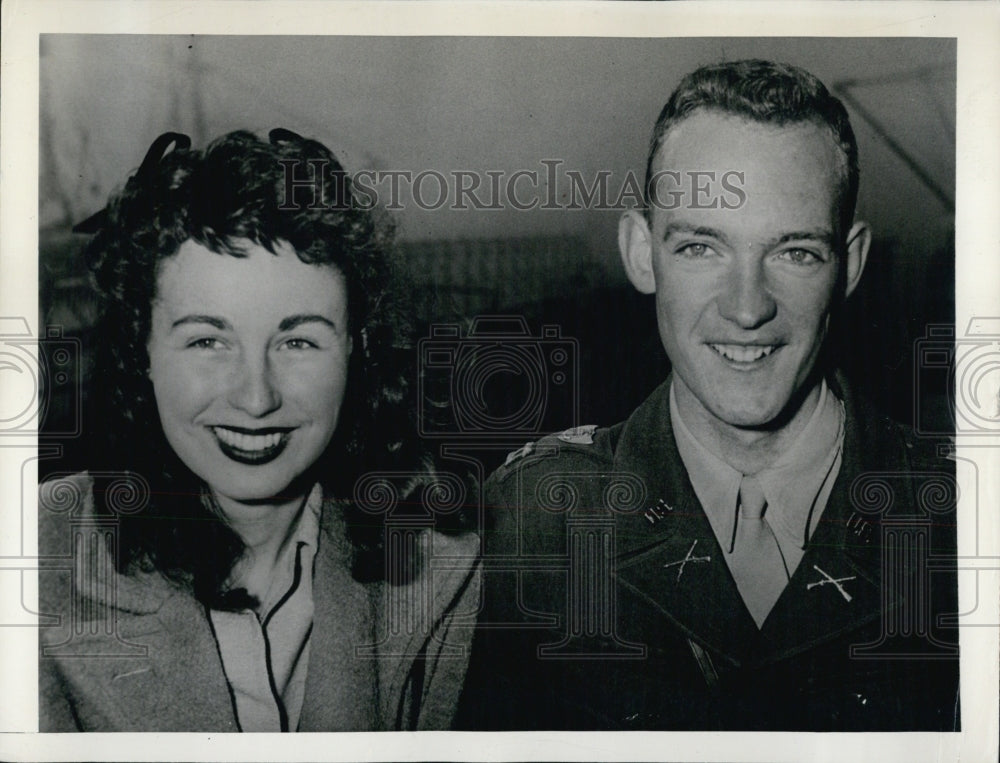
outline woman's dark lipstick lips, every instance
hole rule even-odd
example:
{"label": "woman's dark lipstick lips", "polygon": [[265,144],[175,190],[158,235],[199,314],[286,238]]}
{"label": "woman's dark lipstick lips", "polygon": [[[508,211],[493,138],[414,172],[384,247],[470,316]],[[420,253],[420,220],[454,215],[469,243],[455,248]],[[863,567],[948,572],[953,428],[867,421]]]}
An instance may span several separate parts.
{"label": "woman's dark lipstick lips", "polygon": [[[287,446],[290,439],[291,428],[267,428],[254,430],[237,427],[220,426],[211,428],[220,449],[228,458],[239,463],[247,465],[258,465],[265,464],[277,458]],[[279,435],[277,442],[269,447],[250,450],[242,448],[224,440],[219,434],[220,429],[236,434],[257,437],[273,434]]]}

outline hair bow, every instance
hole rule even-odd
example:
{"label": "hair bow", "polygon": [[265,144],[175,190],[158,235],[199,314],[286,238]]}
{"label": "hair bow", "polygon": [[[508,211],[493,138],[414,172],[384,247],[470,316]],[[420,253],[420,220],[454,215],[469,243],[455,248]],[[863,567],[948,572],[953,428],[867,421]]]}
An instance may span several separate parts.
{"label": "hair bow", "polygon": [[[147,152],[137,172],[128,182],[144,182],[150,175],[155,167],[167,153],[172,144],[177,151],[189,148],[192,140],[187,135],[173,132],[168,132],[162,134],[154,140]],[[75,233],[93,234],[105,226],[107,216],[107,207],[99,211],[74,226],[71,230]]]}

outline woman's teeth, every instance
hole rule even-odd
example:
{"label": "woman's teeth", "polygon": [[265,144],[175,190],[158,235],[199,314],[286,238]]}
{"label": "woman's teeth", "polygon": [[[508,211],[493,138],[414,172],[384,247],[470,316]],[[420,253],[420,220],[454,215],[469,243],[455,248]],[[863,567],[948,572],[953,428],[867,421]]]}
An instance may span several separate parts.
{"label": "woman's teeth", "polygon": [[214,432],[220,440],[234,448],[244,451],[262,451],[276,446],[281,441],[282,433],[271,433],[263,435],[249,435],[237,432],[221,427],[214,427]]}
{"label": "woman's teeth", "polygon": [[753,362],[769,355],[776,348],[773,346],[754,346],[727,344],[711,344],[710,346],[721,355],[731,361],[745,363]]}

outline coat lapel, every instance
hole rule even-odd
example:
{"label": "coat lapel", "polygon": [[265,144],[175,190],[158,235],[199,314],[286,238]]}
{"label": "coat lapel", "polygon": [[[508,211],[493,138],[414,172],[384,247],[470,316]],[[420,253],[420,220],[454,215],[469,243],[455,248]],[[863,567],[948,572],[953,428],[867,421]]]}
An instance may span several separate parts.
{"label": "coat lapel", "polygon": [[744,661],[746,649],[758,632],[738,592],[711,527],[697,499],[676,447],[669,416],[669,379],[625,422],[615,455],[617,469],[637,472],[646,485],[648,508],[616,516],[616,578],[656,610],[653,622],[646,623],[650,636],[629,634],[630,640],[658,640],[664,616],[689,637],[714,650],[735,665]]}
{"label": "coat lapel", "polygon": [[[156,718],[171,730],[238,730],[234,709],[213,633],[204,608],[196,601],[188,596],[177,594],[167,600],[157,614],[159,629],[147,635],[151,670],[134,676],[118,677],[123,707],[138,720]],[[123,637],[128,638],[132,627],[141,627],[141,622],[123,626]],[[152,705],[149,715],[137,711],[142,704]]]}
{"label": "coat lapel", "polygon": [[[458,643],[439,643],[431,637],[448,607],[455,601],[478,549],[477,536],[454,538],[423,528],[401,529],[409,538],[398,544],[388,538],[387,547],[420,554],[421,568],[403,584],[391,584],[382,579],[362,583],[352,576],[354,550],[347,536],[342,507],[329,503],[324,511],[321,538],[314,578],[314,623],[307,681],[300,730],[352,730],[407,729],[435,723],[433,709],[424,706],[432,681],[441,684],[449,666],[463,669],[468,656]],[[403,566],[386,560],[386,570]],[[453,680],[457,695],[461,676]],[[433,560],[446,562],[436,567]]]}
{"label": "coat lapel", "polygon": [[[109,727],[118,730],[167,731],[238,731],[228,688],[209,623],[200,605],[188,596],[176,594],[166,599],[154,613],[138,613],[118,610],[115,614],[115,633],[91,633],[74,637],[70,645],[51,646],[45,650],[61,663],[61,672],[91,700],[82,710],[104,717]],[[143,651],[144,656],[120,656]]]}
{"label": "coat lapel", "polygon": [[[369,592],[376,625],[377,640],[368,653],[377,660],[383,718],[387,728],[402,729],[440,728],[449,723],[451,710],[457,701],[468,658],[468,649],[474,612],[467,613],[470,617],[464,636],[440,632],[441,620],[458,599],[464,584],[478,585],[478,578],[469,579],[469,570],[478,552],[478,536],[470,535],[454,537],[425,528],[418,531],[414,528],[412,538],[421,562],[418,570],[406,583],[394,584],[383,581],[371,584]],[[390,548],[405,548],[408,544],[389,543]],[[448,708],[447,717],[441,716],[442,708]]]}
{"label": "coat lapel", "polygon": [[347,536],[342,507],[328,501],[322,514],[320,542],[314,562],[313,590],[314,617],[305,692],[299,731],[340,731],[376,729],[384,727],[377,716],[377,685],[375,664],[364,652],[374,641],[375,635],[369,587],[352,577],[353,550]]}
{"label": "coat lapel", "polygon": [[[54,559],[66,560],[77,543],[87,556],[76,560],[71,572],[46,574],[40,595],[43,611],[59,613],[60,625],[41,629],[42,659],[56,660],[64,680],[73,687],[77,713],[87,726],[96,730],[159,731],[237,731],[234,711],[212,631],[203,607],[157,573],[118,574],[106,544],[93,540],[113,530],[114,523],[94,515],[93,479],[86,473],[71,476],[49,488],[70,487],[78,502],[71,511],[39,510],[39,548]],[[58,506],[42,486],[40,505]]]}
{"label": "coat lapel", "polygon": [[[704,511],[698,501],[677,450],[669,419],[669,379],[626,421],[614,456],[617,469],[636,471],[646,484],[648,508],[616,516],[616,578],[651,607],[653,614],[637,613],[649,622],[626,625],[627,638],[648,643],[662,628],[662,618],[734,665],[782,659],[870,623],[899,602],[882,601],[880,527],[876,518],[864,517],[867,527],[862,535],[856,531],[861,517],[854,509],[849,495],[853,481],[864,471],[898,471],[906,463],[901,444],[883,428],[864,425],[872,412],[859,409],[840,384],[833,383],[847,410],[843,463],[831,497],[803,558],[761,630],[757,629],[742,601]],[[629,631],[631,626],[648,632],[649,636]]]}
{"label": "coat lapel", "polygon": [[[905,444],[881,423],[882,417],[855,401],[841,380],[832,380],[831,384],[845,404],[846,418],[842,465],[826,508],[804,555],[789,584],[765,622],[762,634],[765,644],[760,651],[763,661],[771,661],[795,654],[859,628],[885,615],[900,604],[901,590],[897,588],[891,601],[886,598],[889,593],[882,584],[882,527],[878,517],[856,511],[851,495],[855,480],[866,473],[894,474],[906,470]],[[900,495],[899,501],[912,506],[913,495]]]}
{"label": "coat lapel", "polygon": [[[423,705],[433,682],[439,699],[450,676],[455,696],[444,698],[449,708],[458,699],[468,639],[441,644],[431,636],[466,581],[479,545],[476,536],[453,538],[424,529],[419,534],[424,565],[415,577],[403,585],[357,581],[352,574],[355,550],[348,537],[342,507],[331,502],[324,505],[319,544],[314,561],[314,619],[309,652],[309,664],[299,729],[304,731],[373,730],[446,724]],[[87,726],[96,730],[188,731],[238,731],[234,708],[211,625],[203,606],[156,574],[123,577],[113,572],[93,589],[110,593],[98,603],[81,591],[69,596],[68,575],[60,578],[65,585],[46,592],[47,610],[61,612],[61,624],[41,631],[43,658],[58,660],[62,679],[73,686],[78,712]],[[69,604],[107,608],[113,621],[87,620],[87,632],[80,633]],[[93,566],[111,571],[110,560],[102,556]],[[462,669],[457,673],[441,663],[445,660]],[[438,569],[431,560],[444,560]]]}

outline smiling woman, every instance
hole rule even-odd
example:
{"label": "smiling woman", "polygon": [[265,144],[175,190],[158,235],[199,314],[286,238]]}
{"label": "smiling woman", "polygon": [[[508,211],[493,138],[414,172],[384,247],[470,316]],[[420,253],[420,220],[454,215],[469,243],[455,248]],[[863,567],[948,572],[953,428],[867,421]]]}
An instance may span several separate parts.
{"label": "smiling woman", "polygon": [[352,342],[347,327],[347,293],[341,271],[330,266],[302,263],[286,243],[271,252],[247,240],[239,244],[245,257],[222,257],[190,239],[161,267],[149,341],[150,373],[160,419],[168,442],[185,463],[212,488],[214,497],[230,519],[244,502],[273,500],[287,489],[319,459],[334,434],[344,392]]}
{"label": "smiling woman", "polygon": [[[350,180],[325,146],[278,129],[265,142],[244,131],[223,136],[203,151],[191,150],[186,137],[170,133],[155,141],[140,169],[102,211],[78,227],[96,234],[86,253],[102,300],[90,425],[92,470],[41,485],[39,543],[43,554],[73,553],[77,575],[51,577],[40,597],[44,611],[62,613],[61,625],[43,629],[40,674],[41,730],[264,731],[447,728],[466,667],[460,656],[471,635],[464,623],[478,598],[475,535],[426,511],[411,525],[409,543],[387,542],[384,515],[353,501],[357,482],[378,473],[407,475],[398,503],[420,512],[441,478],[422,457],[408,419],[408,383],[397,359],[408,338],[392,288],[391,227],[377,212],[354,204]],[[285,198],[287,172],[309,166],[315,183],[296,182],[294,199]],[[119,486],[125,482],[141,499],[123,508]],[[105,528],[100,542],[81,541],[81,528]],[[422,604],[398,623],[401,601]],[[446,570],[434,567],[430,551],[450,557]]]}

